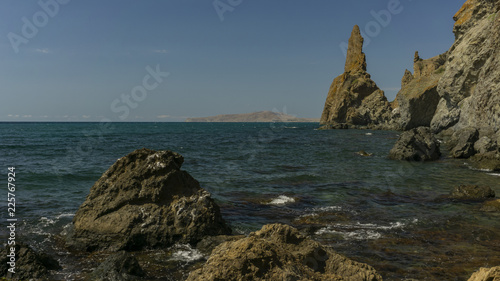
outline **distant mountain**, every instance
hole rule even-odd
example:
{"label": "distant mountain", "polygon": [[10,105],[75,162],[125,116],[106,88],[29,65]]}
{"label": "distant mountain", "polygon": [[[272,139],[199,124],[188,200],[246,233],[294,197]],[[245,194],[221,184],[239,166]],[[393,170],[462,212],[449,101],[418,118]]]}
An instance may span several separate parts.
{"label": "distant mountain", "polygon": [[299,118],[289,115],[283,113],[279,113],[270,111],[262,111],[258,112],[242,114],[229,114],[213,116],[209,117],[191,118],[186,119],[186,122],[318,122],[319,124],[319,119],[307,118]]}

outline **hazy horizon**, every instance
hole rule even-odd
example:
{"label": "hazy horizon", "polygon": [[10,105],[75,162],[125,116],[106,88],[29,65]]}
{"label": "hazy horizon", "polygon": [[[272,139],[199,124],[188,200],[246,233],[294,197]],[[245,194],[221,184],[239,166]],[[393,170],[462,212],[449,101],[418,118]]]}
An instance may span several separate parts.
{"label": "hazy horizon", "polygon": [[452,17],[465,1],[430,2],[406,0],[362,1],[335,3],[328,2],[314,3],[303,1],[233,1],[219,0],[202,3],[192,0],[160,2],[145,2],[112,0],[102,3],[98,1],[43,0],[23,1],[7,0],[0,4],[1,29],[0,54],[0,89],[3,99],[0,105],[0,121],[99,121],[103,120],[133,122],[182,121],[187,118],[266,111],[279,111],[302,118],[319,118],[332,80],[344,71],[344,50],[353,26],[359,25],[365,38],[364,51],[367,57],[368,71],[390,101],[395,98],[405,69],[413,70],[413,53],[418,50],[422,58],[429,58],[447,51],[454,41]]}

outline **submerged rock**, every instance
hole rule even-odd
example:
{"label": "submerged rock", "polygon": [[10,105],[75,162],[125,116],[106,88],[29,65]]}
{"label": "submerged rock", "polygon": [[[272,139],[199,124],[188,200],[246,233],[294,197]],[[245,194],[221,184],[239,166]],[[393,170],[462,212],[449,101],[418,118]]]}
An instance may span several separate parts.
{"label": "submerged rock", "polygon": [[261,230],[251,233],[248,237],[235,241],[223,243],[214,249],[211,256],[203,267],[192,272],[188,277],[187,281],[216,280],[239,280],[244,281],[283,280],[330,280],[371,281],[382,280],[381,276],[369,265],[353,261],[336,253],[330,248],[303,236],[294,228],[286,225],[278,224],[264,225]]}
{"label": "submerged rock", "polygon": [[10,259],[7,255],[9,255],[11,246],[7,246],[0,250],[0,277],[6,277],[10,280],[30,280],[34,279],[39,280],[49,280],[50,270],[58,270],[62,268],[56,260],[44,253],[39,253],[37,252],[27,245],[20,243],[16,243],[15,248],[15,274],[8,272]]}
{"label": "submerged rock", "polygon": [[468,280],[469,281],[500,281],[500,266],[495,266],[497,267],[487,268],[481,268],[471,276]]}
{"label": "submerged rock", "polygon": [[420,161],[429,161],[438,160],[440,157],[440,144],[428,127],[419,127],[402,133],[394,146],[389,153],[389,158],[395,160]]}
{"label": "submerged rock", "polygon": [[489,200],[484,202],[482,207],[481,210],[481,211],[488,212],[500,212],[500,199],[496,199],[494,200]]}
{"label": "submerged rock", "polygon": [[136,258],[131,255],[131,254],[124,251],[119,252],[110,256],[88,276],[87,280],[102,281],[119,281],[140,280],[145,275]]}
{"label": "submerged rock", "polygon": [[454,188],[450,195],[451,200],[452,199],[472,201],[483,201],[489,198],[495,198],[495,192],[491,188],[487,186],[469,185],[461,185]]}
{"label": "submerged rock", "polygon": [[73,220],[74,228],[68,239],[70,247],[82,250],[91,251],[106,249],[111,250],[137,250],[147,248],[164,247],[172,245],[177,242],[194,244],[207,235],[215,235],[230,234],[231,230],[222,219],[219,208],[208,192],[201,188],[198,182],[185,171],[180,170],[183,160],[182,155],[169,151],[155,151],[147,149],[139,149],[120,159],[110,167],[94,185],[85,201],[78,210]]}

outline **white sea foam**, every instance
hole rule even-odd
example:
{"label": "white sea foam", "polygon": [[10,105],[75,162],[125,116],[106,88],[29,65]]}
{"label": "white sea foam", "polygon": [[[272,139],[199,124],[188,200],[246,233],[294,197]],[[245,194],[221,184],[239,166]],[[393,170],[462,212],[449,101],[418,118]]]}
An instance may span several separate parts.
{"label": "white sea foam", "polygon": [[[363,240],[378,239],[382,237],[382,233],[379,231],[384,231],[395,229],[400,229],[404,228],[407,224],[400,222],[395,222],[388,225],[380,225],[369,223],[362,223],[358,222],[354,224],[337,224],[329,226],[322,228],[315,233],[316,235],[331,234],[339,235],[343,236],[347,240]],[[414,218],[413,223],[417,222],[418,220]]]}
{"label": "white sea foam", "polygon": [[171,257],[172,260],[175,260],[187,262],[191,262],[199,260],[204,258],[204,256],[197,249],[193,249],[189,244],[178,244],[171,247],[174,251]]}
{"label": "white sea foam", "polygon": [[370,136],[374,134],[371,133],[365,133],[365,135]]}
{"label": "white sea foam", "polygon": [[276,198],[275,198],[270,202],[267,204],[272,205],[284,205],[288,203],[292,203],[296,201],[295,200],[294,198],[283,195],[281,195]]}
{"label": "white sea foam", "polygon": [[496,176],[500,176],[500,173],[488,173],[488,175]]}

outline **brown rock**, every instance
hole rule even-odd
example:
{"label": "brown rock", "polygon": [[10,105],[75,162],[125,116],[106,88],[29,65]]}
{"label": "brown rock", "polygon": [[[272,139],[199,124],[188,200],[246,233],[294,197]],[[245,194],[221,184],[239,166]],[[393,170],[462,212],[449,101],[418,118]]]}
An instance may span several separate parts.
{"label": "brown rock", "polygon": [[[403,130],[407,130],[421,126],[430,126],[440,99],[437,89],[438,82],[444,71],[444,67],[446,54],[442,54],[432,58],[425,60],[419,58],[414,60],[414,76],[407,69],[402,79],[402,86],[396,97],[396,100],[399,107],[400,121],[399,129]],[[416,56],[419,56],[417,51]]]}
{"label": "brown rock", "polygon": [[362,48],[364,40],[360,32],[359,26],[355,25],[352,31],[351,36],[349,39],[348,44],[347,56],[345,66],[345,72],[353,72],[366,71],[366,59],[365,55],[362,51]]}
{"label": "brown rock", "polygon": [[179,154],[169,151],[156,151],[145,149],[139,149],[121,158],[106,171],[100,179],[95,183],[85,201],[76,212],[73,222],[74,228],[69,238],[70,247],[90,251],[103,249],[116,250],[135,250],[139,249],[169,246],[177,242],[194,244],[207,235],[215,235],[230,234],[231,230],[225,223],[220,214],[219,208],[211,198],[209,193],[200,187],[199,183],[186,172],[179,169],[183,162],[183,157]]}
{"label": "brown rock", "polygon": [[484,202],[482,207],[481,210],[481,211],[488,212],[500,212],[500,199],[495,199],[497,200],[489,200]]}
{"label": "brown rock", "polygon": [[500,281],[500,266],[496,266],[498,267],[486,268],[481,268],[471,276],[468,280],[469,281]]}
{"label": "brown rock", "polygon": [[437,89],[441,99],[431,124],[433,131],[440,131],[452,127],[456,129],[467,127],[495,129],[500,128],[500,5],[499,1],[483,0],[468,0],[457,13],[454,17],[456,22],[454,27],[455,41],[449,52],[445,71],[438,84]]}
{"label": "brown rock", "polygon": [[418,161],[432,161],[437,160],[441,157],[440,148],[440,144],[428,127],[418,127],[402,133],[389,153],[389,159],[395,160]]}
{"label": "brown rock", "polygon": [[370,75],[366,71],[366,62],[365,55],[362,51],[363,39],[360,34],[359,27],[355,26],[352,32],[349,42],[345,67],[345,72],[341,75],[335,78],[330,88],[325,104],[320,123],[324,125],[328,124],[338,128],[335,124],[346,124],[356,126],[364,126],[371,127],[388,125],[392,117],[392,109],[383,92],[378,87],[374,81],[370,79]]}
{"label": "brown rock", "polygon": [[236,241],[223,243],[214,249],[206,264],[201,268],[190,273],[187,281],[216,280],[262,281],[267,280],[321,280],[338,281],[342,280],[357,281],[367,280],[374,281],[383,279],[371,266],[361,263],[355,262],[335,253],[332,249],[301,235],[296,229],[286,225],[273,224],[264,226],[260,231],[252,233],[247,237]]}
{"label": "brown rock", "polygon": [[474,201],[483,201],[489,198],[495,198],[495,192],[491,188],[487,186],[469,185],[461,185],[456,187],[455,187],[451,193],[450,198],[459,200]]}

